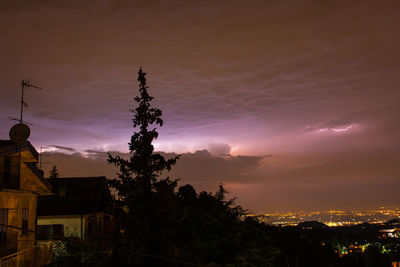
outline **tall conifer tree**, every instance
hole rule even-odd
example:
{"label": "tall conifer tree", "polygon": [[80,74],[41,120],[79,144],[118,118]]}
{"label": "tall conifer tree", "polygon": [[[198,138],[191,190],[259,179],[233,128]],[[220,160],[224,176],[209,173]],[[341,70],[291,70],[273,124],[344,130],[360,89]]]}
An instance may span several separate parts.
{"label": "tall conifer tree", "polygon": [[[149,254],[154,254],[167,256],[174,252],[170,245],[173,234],[169,237],[169,225],[173,228],[174,212],[176,202],[174,190],[177,184],[177,180],[172,180],[168,177],[163,179],[159,177],[165,170],[169,171],[176,162],[179,156],[166,160],[161,154],[155,153],[152,143],[158,136],[156,125],[161,127],[163,123],[161,110],[151,106],[152,97],[148,92],[149,88],[146,81],[146,75],[140,67],[138,72],[139,90],[139,95],[133,99],[139,104],[135,109],[129,110],[134,114],[132,119],[134,131],[129,144],[130,158],[126,159],[108,154],[108,162],[119,168],[118,178],[110,180],[110,185],[117,191],[119,198],[118,203],[123,211],[119,223],[122,234],[120,241],[121,248],[117,253],[126,258],[130,264],[142,264],[146,261],[138,262],[140,255]],[[132,256],[132,260],[128,260],[132,251],[139,253]]]}

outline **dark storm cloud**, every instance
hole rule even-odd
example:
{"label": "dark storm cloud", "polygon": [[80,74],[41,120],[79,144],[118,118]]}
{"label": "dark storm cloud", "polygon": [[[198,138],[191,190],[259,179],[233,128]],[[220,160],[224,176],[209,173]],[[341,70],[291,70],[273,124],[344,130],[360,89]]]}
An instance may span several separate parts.
{"label": "dark storm cloud", "polygon": [[105,152],[103,151],[92,150],[88,149],[89,150],[84,150],[84,152],[90,155],[93,155],[95,157],[102,156],[108,153]]}
{"label": "dark storm cloud", "polygon": [[76,152],[76,150],[72,148],[63,146],[55,145],[50,145],[47,147],[51,147],[61,150],[65,150],[71,152]]}
{"label": "dark storm cloud", "polygon": [[[231,188],[230,183],[238,183],[243,185],[250,184],[259,184],[262,173],[262,168],[266,167],[263,161],[266,157],[256,156],[228,156],[224,157],[218,156],[214,156],[206,150],[202,150],[194,153],[186,153],[182,155],[172,172],[164,173],[163,176],[169,176],[174,179],[179,179],[179,186],[187,184],[191,184],[195,187],[197,191],[205,190],[211,192],[216,191],[217,187],[220,183],[225,183],[229,191]],[[78,154],[66,154],[54,152],[47,152],[42,155],[45,162],[52,162],[48,165],[44,165],[45,173],[48,174],[52,166],[56,165],[60,172],[61,177],[80,176],[95,176],[104,175],[110,178],[115,178],[118,171],[114,166],[107,164],[105,152],[93,153],[88,155]],[[114,155],[119,155],[124,158],[128,158],[130,154],[123,154],[119,152],[109,152]],[[239,197],[242,202],[242,194],[237,194],[237,191],[232,191],[231,197]],[[161,153],[167,158],[175,156],[177,154],[169,153]],[[260,201],[262,201],[262,194],[258,195]]]}
{"label": "dark storm cloud", "polygon": [[[179,185],[192,184],[198,191],[203,190],[214,192],[219,183],[223,183],[231,193],[229,197],[238,197],[238,203],[257,212],[285,209],[325,209],[338,207],[351,208],[375,207],[381,205],[393,205],[400,200],[396,190],[400,187],[400,182],[397,175],[400,171],[396,160],[400,155],[397,150],[382,152],[375,155],[371,153],[355,153],[347,155],[321,155],[317,159],[304,156],[301,161],[296,157],[272,156],[263,157],[259,156],[214,156],[206,150],[193,153],[184,153],[170,173],[164,173],[174,179],[180,179]],[[92,176],[105,175],[110,178],[116,177],[117,169],[106,162],[106,152],[96,152],[87,158],[82,155],[69,155],[53,152],[44,154],[44,159],[55,164],[60,171],[62,176]],[[128,158],[130,154],[122,154],[118,152],[111,152],[111,154]],[[167,158],[176,156],[172,153],[161,153]],[[51,165],[46,167],[45,174],[49,172]]]}

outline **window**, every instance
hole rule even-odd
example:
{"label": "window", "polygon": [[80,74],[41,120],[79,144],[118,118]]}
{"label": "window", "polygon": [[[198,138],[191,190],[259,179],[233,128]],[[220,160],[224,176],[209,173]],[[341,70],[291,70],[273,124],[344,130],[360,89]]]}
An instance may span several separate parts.
{"label": "window", "polygon": [[96,233],[97,225],[95,219],[97,218],[91,218],[91,220],[89,220],[88,225],[88,232],[89,236],[93,236],[97,234]]}
{"label": "window", "polygon": [[3,158],[0,158],[0,186],[5,188],[14,189],[18,189],[19,185],[19,180],[18,171],[19,165],[11,156],[7,156]]}
{"label": "window", "polygon": [[8,241],[7,240],[7,234],[8,216],[8,209],[6,208],[1,208],[0,211],[0,242]]}
{"label": "window", "polygon": [[3,157],[5,158],[1,159],[3,164],[1,165],[3,165],[1,169],[0,182],[1,184],[5,184],[10,178],[11,172],[11,157]]}
{"label": "window", "polygon": [[53,238],[57,239],[65,237],[64,236],[64,225],[60,224],[53,224]]}
{"label": "window", "polygon": [[37,234],[36,236],[38,240],[55,240],[60,239],[64,237],[64,225],[60,224],[55,224],[51,225],[37,225]]}
{"label": "window", "polygon": [[28,225],[29,213],[29,209],[27,208],[23,208],[22,211],[22,234],[27,234],[28,230]]}

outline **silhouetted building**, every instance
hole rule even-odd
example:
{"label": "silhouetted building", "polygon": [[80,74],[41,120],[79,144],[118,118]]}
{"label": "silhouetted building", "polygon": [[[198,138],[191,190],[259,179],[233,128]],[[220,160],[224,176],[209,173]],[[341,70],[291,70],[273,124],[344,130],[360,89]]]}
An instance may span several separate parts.
{"label": "silhouetted building", "polygon": [[105,177],[73,177],[71,178],[57,178],[45,179],[51,184],[54,195],[39,198],[37,223],[38,221],[38,239],[59,239],[65,237],[76,237],[87,240],[110,231],[113,219],[107,212],[111,206],[111,195]]}

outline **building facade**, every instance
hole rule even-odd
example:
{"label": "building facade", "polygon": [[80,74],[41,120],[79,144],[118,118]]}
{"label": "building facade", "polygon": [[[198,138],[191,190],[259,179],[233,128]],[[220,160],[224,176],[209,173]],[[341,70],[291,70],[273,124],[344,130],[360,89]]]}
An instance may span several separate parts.
{"label": "building facade", "polygon": [[111,231],[113,226],[113,218],[108,213],[111,207],[111,195],[107,183],[106,177],[72,177],[68,178],[52,178],[47,180],[51,185],[53,189],[54,195],[39,198],[37,223],[38,225],[38,238],[44,240],[51,240],[62,239],[66,237],[73,237],[85,240],[90,240],[105,235]]}
{"label": "building facade", "polygon": [[[38,196],[44,196],[52,194],[50,186],[43,177],[43,173],[37,168],[38,156],[38,152],[27,140],[18,144],[8,140],[0,140],[0,263],[11,259],[16,261],[16,256],[24,252],[33,254],[33,250],[35,246],[36,218],[37,204]],[[14,263],[6,266],[16,266]]]}

